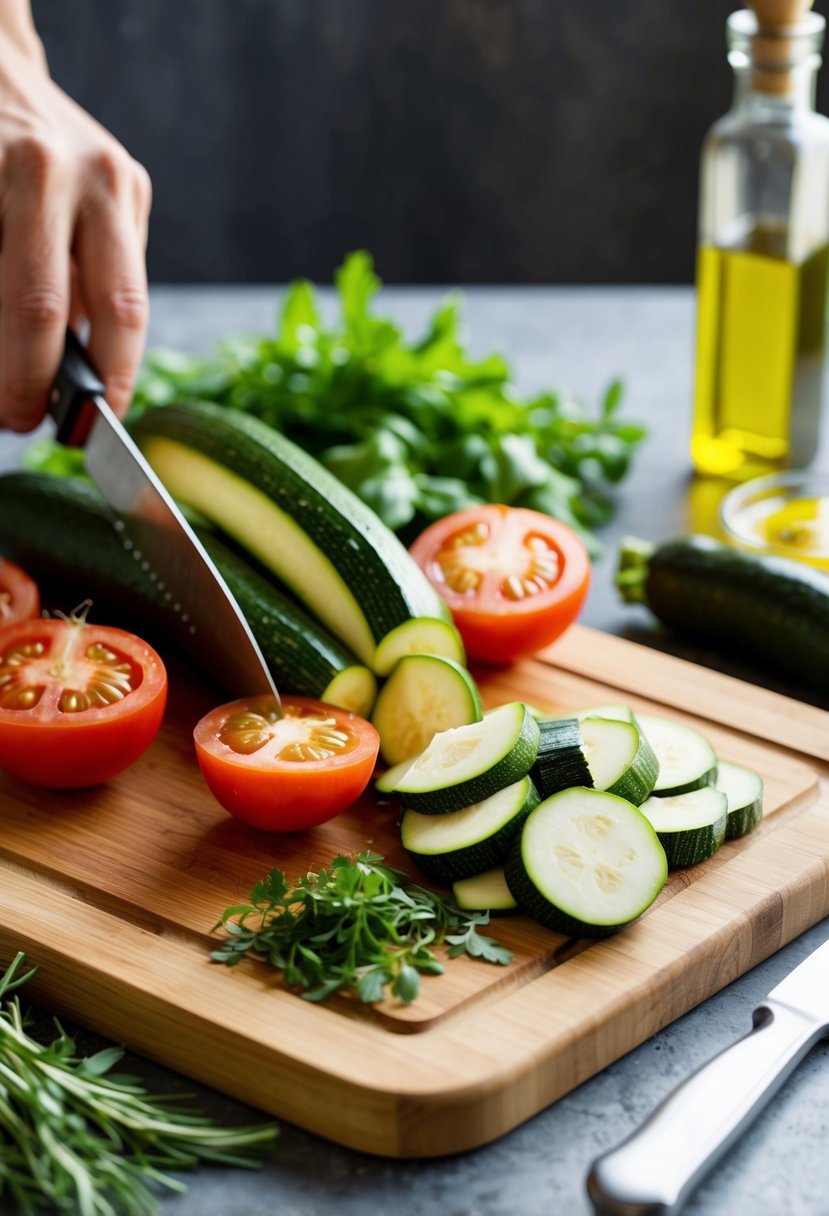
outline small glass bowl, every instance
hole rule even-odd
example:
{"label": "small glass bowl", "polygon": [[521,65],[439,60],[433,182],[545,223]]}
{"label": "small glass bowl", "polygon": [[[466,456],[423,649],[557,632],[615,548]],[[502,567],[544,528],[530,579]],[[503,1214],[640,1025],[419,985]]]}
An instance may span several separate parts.
{"label": "small glass bowl", "polygon": [[756,478],[732,489],[721,502],[720,521],[726,539],[736,546],[757,554],[772,554],[793,558],[829,571],[829,473],[818,471],[790,471]]}

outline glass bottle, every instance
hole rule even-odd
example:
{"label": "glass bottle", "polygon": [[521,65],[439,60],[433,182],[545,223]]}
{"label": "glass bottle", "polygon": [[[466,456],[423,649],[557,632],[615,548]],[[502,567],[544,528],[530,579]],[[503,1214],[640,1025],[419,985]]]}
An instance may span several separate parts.
{"label": "glass bottle", "polygon": [[809,463],[817,449],[825,339],[826,286],[829,263],[829,119],[814,112],[814,89],[825,25],[823,17],[810,11],[788,26],[761,25],[753,11],[741,10],[727,20],[729,57],[736,79],[733,108],[709,130],[702,153],[697,280],[697,353],[692,458],[698,472],[740,480],[788,466],[801,467]]}

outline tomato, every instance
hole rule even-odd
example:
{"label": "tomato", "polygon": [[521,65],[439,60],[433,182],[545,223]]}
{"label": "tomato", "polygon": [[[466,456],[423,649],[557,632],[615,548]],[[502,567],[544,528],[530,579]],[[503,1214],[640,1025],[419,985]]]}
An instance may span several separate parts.
{"label": "tomato", "polygon": [[315,826],[337,815],[359,797],[371,778],[379,748],[379,735],[373,726],[356,714],[303,697],[283,698],[283,716],[279,718],[273,698],[264,695],[235,701],[211,711],[195,726],[194,737],[198,761],[208,787],[225,810],[254,827],[287,833]]}
{"label": "tomato", "polygon": [[134,762],[148,747],[160,727],[166,703],[167,677],[161,658],[144,641],[120,629],[90,624],[80,617],[25,620],[0,630],[0,768],[32,785],[55,788],[77,788],[106,782]]}
{"label": "tomato", "polygon": [[0,558],[0,627],[37,616],[40,611],[40,599],[37,585],[25,572],[8,560]]}
{"label": "tomato", "polygon": [[582,542],[570,528],[545,514],[527,509],[497,505],[484,505],[454,513],[431,525],[412,543],[411,554],[449,606],[470,658],[487,663],[504,663],[531,654],[555,640],[576,619],[590,587],[590,559]]}

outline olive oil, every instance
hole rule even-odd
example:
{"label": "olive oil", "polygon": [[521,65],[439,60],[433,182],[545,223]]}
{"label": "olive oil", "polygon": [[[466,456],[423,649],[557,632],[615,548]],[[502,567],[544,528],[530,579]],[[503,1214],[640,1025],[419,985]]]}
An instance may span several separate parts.
{"label": "olive oil", "polygon": [[695,412],[691,452],[696,469],[701,473],[743,479],[791,465],[806,465],[814,456],[818,432],[825,337],[826,285],[829,266],[829,245],[824,245],[798,264],[786,258],[787,233],[783,225],[755,224],[737,246],[724,247],[702,244],[698,255],[697,282],[698,308]]}

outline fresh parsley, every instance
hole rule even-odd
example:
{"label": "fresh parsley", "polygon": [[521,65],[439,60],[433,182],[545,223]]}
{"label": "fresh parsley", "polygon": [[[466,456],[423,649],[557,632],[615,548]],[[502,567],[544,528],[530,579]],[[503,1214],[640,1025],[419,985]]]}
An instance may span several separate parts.
{"label": "fresh parsley", "polygon": [[368,253],[351,253],[335,275],[340,316],[327,323],[312,284],[297,280],[286,291],[275,335],[229,339],[207,360],[164,349],[150,352],[139,378],[133,411],[182,399],[204,399],[255,414],[318,458],[408,542],[431,520],[486,501],[533,508],[556,517],[580,532],[594,553],[598,548],[591,531],[613,515],[613,487],[625,477],[645,429],[621,417],[622,385],[612,382],[594,418],[571,396],[555,389],[527,398],[514,390],[510,365],[498,354],[474,360],[463,347],[459,297],[451,296],[437,307],[423,336],[410,341],[392,320],[372,310],[380,284]]}
{"label": "fresh parsley", "polygon": [[149,1096],[138,1080],[124,1076],[107,1075],[123,1054],[119,1048],[107,1048],[90,1057],[77,1057],[74,1042],[57,1023],[57,1038],[45,1045],[29,1036],[16,992],[34,972],[23,972],[25,956],[19,952],[0,979],[0,1208],[7,1212],[7,1200],[24,1216],[45,1212],[87,1216],[151,1216],[158,1208],[153,1190],[160,1186],[179,1193],[187,1188],[165,1171],[189,1169],[204,1161],[250,1167],[277,1136],[274,1124],[225,1129],[194,1112],[174,1108],[171,1100]]}
{"label": "fresh parsley", "polygon": [[438,975],[444,970],[432,948],[446,941],[451,958],[463,954],[502,966],[510,962],[512,953],[478,930],[488,923],[488,913],[465,914],[437,893],[412,882],[403,872],[383,864],[383,857],[367,850],[353,858],[338,855],[327,868],[305,874],[293,887],[277,867],[251,890],[250,903],[227,907],[213,931],[224,929],[227,940],[211,956],[214,961],[234,966],[249,956],[262,959],[284,973],[287,984],[301,989],[305,1000],[320,1001],[340,990],[352,991],[366,1004],[383,1000],[387,990],[404,1005],[413,1002],[420,989],[420,975]]}

